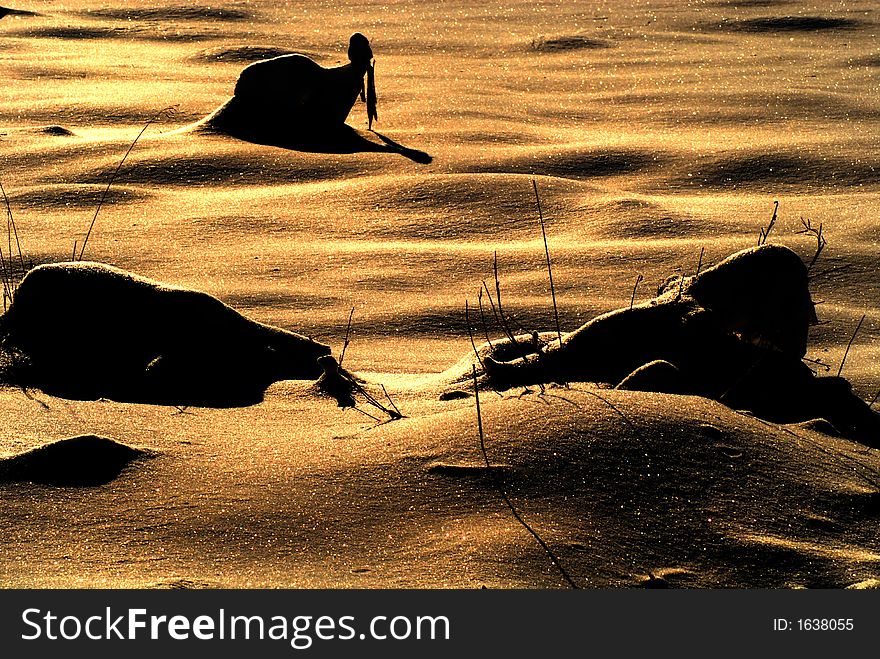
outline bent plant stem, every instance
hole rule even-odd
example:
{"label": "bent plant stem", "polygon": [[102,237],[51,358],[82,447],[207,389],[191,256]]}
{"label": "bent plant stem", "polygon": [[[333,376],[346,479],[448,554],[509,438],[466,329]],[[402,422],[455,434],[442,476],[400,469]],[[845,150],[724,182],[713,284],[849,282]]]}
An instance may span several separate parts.
{"label": "bent plant stem", "polygon": [[821,369],[825,372],[829,372],[832,367],[820,359],[816,359],[805,357],[801,357],[802,361],[806,363],[816,365],[817,369]]}
{"label": "bent plant stem", "polygon": [[488,297],[495,320],[497,326],[501,327],[501,323],[496,308],[494,301],[485,280],[482,280],[483,289],[484,289]]}
{"label": "bent plant stem", "polygon": [[[388,416],[390,421],[397,420],[405,417],[388,394],[384,386],[380,384],[384,394],[391,405],[391,409],[385,406],[371,394],[351,375],[341,367],[342,361],[345,355],[346,349],[350,343],[350,331],[354,310],[354,306],[350,311],[344,344],[337,366],[339,375],[351,386],[352,391],[356,392],[362,395],[367,403],[379,410]],[[380,419],[368,413],[354,405],[353,409],[375,420],[379,423],[383,423]]]}
{"label": "bent plant stem", "polygon": [[504,490],[503,484],[492,468],[486,449],[479,394],[477,383],[476,366],[472,370],[480,446],[486,469],[502,499],[518,523],[533,536],[559,571],[566,583],[573,589],[580,589],[562,565],[557,557],[549,546],[541,537],[520,515]]}
{"label": "bent plant stem", "polygon": [[640,283],[642,282],[644,278],[642,274],[638,274],[638,275],[634,284],[632,294],[631,296],[630,309],[633,309],[635,297]]}
{"label": "bent plant stem", "polygon": [[1,183],[0,184],[0,191],[2,194],[7,212],[7,239],[9,256],[10,262],[12,259],[12,237],[14,237],[19,262],[23,273],[26,269],[18,233],[11,207],[8,197]]}
{"label": "bent plant stem", "polygon": [[[795,432],[785,425],[772,423],[756,416],[751,419],[769,428],[784,432],[802,442],[808,443],[814,448],[828,457],[833,462],[852,470],[854,475],[875,489],[880,487],[880,471],[879,471],[840,451],[836,450],[832,451],[825,447],[822,443],[807,436]],[[861,468],[861,474],[856,468]]]}
{"label": "bent plant stem", "polygon": [[521,359],[526,363],[529,352],[527,347],[521,345],[513,333],[508,320],[504,313],[502,304],[499,275],[498,274],[498,265],[497,250],[494,255],[493,269],[496,293],[497,309],[497,315],[500,319],[502,327],[508,339],[514,348],[519,350]]}
{"label": "bent plant stem", "polygon": [[469,313],[469,303],[466,299],[465,314],[466,312],[466,323],[469,337],[476,359],[485,374],[485,366],[477,348],[474,337],[471,325]]}
{"label": "bent plant stem", "polygon": [[498,314],[504,331],[507,337],[515,347],[519,344],[517,341],[504,314],[500,288],[500,282],[498,272],[498,264],[497,251],[494,251],[494,257],[493,268]]}
{"label": "bent plant stem", "polygon": [[403,416],[399,409],[390,396],[385,388],[384,384],[380,384],[381,387],[386,398],[398,416],[397,418],[403,418]]}
{"label": "bent plant stem", "polygon": [[774,204],[775,204],[773,214],[769,223],[766,229],[761,228],[759,235],[758,244],[760,246],[766,244],[766,241],[771,231],[774,226],[777,219],[777,213],[779,205],[779,201],[775,199]]}
{"label": "bent plant stem", "polygon": [[481,288],[478,295],[478,303],[480,312],[481,322],[485,337],[490,350],[493,350],[493,346],[489,335],[486,321],[484,311],[482,300],[483,296],[483,289]]}
{"label": "bent plant stem", "polygon": [[342,350],[338,362],[338,366],[341,367],[345,356],[346,350],[350,342],[350,334],[352,322],[353,314],[355,310],[355,307],[352,307],[349,316],[345,336]]}
{"label": "bent plant stem", "polygon": [[549,278],[550,287],[553,306],[555,325],[560,346],[562,345],[562,340],[558,310],[550,255],[544,220],[536,182],[533,178],[532,183],[535,196],[545,250],[545,254]]}
{"label": "bent plant stem", "polygon": [[853,344],[858,333],[866,317],[866,314],[863,314],[852,335],[848,343],[837,373],[837,377],[840,377],[844,367],[850,349]]}
{"label": "bent plant stem", "polygon": [[[390,421],[396,420],[404,418],[404,416],[390,398],[385,390],[384,385],[382,388],[391,403],[393,409],[389,409],[382,404],[350,375],[346,372],[339,370],[340,374],[351,384],[353,389],[362,395],[368,403],[388,416]],[[368,414],[356,407],[353,408],[379,421],[379,419]]]}
{"label": "bent plant stem", "polygon": [[149,120],[147,122],[132,142],[110,178],[103,192],[91,222],[83,240],[78,257],[73,260],[78,261],[82,261],[87,244],[101,209],[105,201],[111,187],[115,181],[123,165],[140,138],[149,127],[152,124],[164,116],[174,113],[177,106],[169,106],[161,110]]}
{"label": "bent plant stem", "polygon": [[810,262],[807,267],[809,273],[827,244],[827,241],[824,236],[822,223],[819,224],[818,228],[813,227],[810,219],[801,218],[801,223],[804,228],[795,234],[806,234],[814,236],[817,243],[816,250]]}
{"label": "bent plant stem", "polygon": [[848,264],[844,264],[830,268],[814,274],[810,274],[808,278],[811,282],[821,277],[828,276],[851,268],[852,264],[846,263]]}
{"label": "bent plant stem", "polygon": [[382,420],[375,416],[359,408],[356,405],[350,408],[371,419],[372,419],[381,425]]}
{"label": "bent plant stem", "polygon": [[[0,192],[3,198],[7,213],[7,252],[5,256],[0,246],[0,278],[3,284],[3,298],[4,312],[7,308],[7,303],[11,304],[17,285],[17,280],[24,276],[27,269],[24,260],[20,241],[7,193],[0,182]],[[16,265],[13,247],[13,237],[18,256],[19,273],[15,273]]]}

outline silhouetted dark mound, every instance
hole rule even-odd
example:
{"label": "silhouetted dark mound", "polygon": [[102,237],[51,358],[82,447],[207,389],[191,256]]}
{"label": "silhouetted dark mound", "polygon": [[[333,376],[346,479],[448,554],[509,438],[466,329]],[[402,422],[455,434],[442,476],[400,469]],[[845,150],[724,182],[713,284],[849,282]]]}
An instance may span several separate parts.
{"label": "silhouetted dark mound", "polygon": [[484,347],[481,360],[487,379],[495,389],[554,382],[601,382],[624,389],[697,395],[717,400],[734,409],[747,410],[762,418],[781,423],[796,423],[821,416],[847,437],[880,448],[880,416],[852,392],[850,384],[841,377],[816,377],[801,360],[806,354],[809,325],[817,323],[806,266],[792,250],[778,245],[764,245],[739,252],[692,277],[670,277],[651,301],[602,314],[558,340],[539,333],[515,346],[509,341],[496,341],[491,348]]}
{"label": "silhouetted dark mound", "polygon": [[124,401],[215,406],[234,406],[258,402],[268,384],[281,379],[313,379],[322,373],[316,359],[330,352],[328,347],[298,334],[252,321],[206,293],[163,285],[104,264],[79,262],[37,266],[24,277],[6,314],[0,317],[0,340],[13,365],[6,379],[42,389],[48,393],[75,399],[109,398]]}
{"label": "silhouetted dark mound", "polygon": [[232,98],[205,120],[205,126],[249,141],[279,144],[334,134],[342,127],[359,96],[367,102],[370,125],[375,117],[376,101],[373,72],[373,54],[367,38],[358,32],[350,37],[348,52],[349,63],[341,66],[325,68],[306,55],[294,53],[257,61],[244,68],[239,75]]}
{"label": "silhouetted dark mound", "polygon": [[[430,163],[432,159],[427,153],[405,147],[378,133],[373,133],[381,142],[368,139],[344,123],[359,98],[366,103],[369,129],[377,118],[373,54],[366,37],[358,32],[350,37],[348,53],[349,64],[326,68],[302,53],[285,54],[255,61],[241,71],[235,86],[233,96],[195,126],[202,131],[220,133],[250,142],[308,152],[327,153],[386,152],[397,153],[422,164]],[[233,61],[252,61],[250,52],[237,49],[230,52]],[[207,61],[219,61],[225,55],[221,50],[219,55],[203,54]]]}
{"label": "silhouetted dark mound", "polygon": [[151,455],[149,451],[133,448],[108,438],[92,435],[83,435],[64,439],[0,460],[0,482],[13,482],[20,481],[59,486],[96,486],[108,483],[116,478],[124,468],[133,462]]}

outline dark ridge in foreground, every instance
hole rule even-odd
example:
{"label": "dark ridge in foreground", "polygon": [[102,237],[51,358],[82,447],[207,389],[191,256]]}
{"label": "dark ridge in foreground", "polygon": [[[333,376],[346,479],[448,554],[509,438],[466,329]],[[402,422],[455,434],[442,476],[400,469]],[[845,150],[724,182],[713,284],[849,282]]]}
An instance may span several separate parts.
{"label": "dark ridge in foreground", "polygon": [[862,22],[854,19],[817,16],[787,16],[785,17],[764,17],[751,19],[733,20],[725,20],[718,24],[714,24],[710,27],[721,31],[756,33],[801,32],[852,30],[863,26]]}
{"label": "dark ridge in foreground", "polygon": [[152,456],[152,452],[131,447],[108,438],[94,435],[84,435],[64,439],[0,460],[0,482],[29,482],[57,486],[68,486],[83,487],[104,485],[114,480],[132,462]]}

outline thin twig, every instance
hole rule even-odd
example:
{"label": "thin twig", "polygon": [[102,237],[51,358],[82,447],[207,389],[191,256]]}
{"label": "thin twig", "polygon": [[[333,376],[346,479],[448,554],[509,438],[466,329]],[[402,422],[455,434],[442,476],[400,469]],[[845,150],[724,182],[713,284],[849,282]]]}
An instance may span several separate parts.
{"label": "thin twig", "polygon": [[354,406],[349,409],[352,409],[372,419],[378,423],[381,423],[381,419],[361,409],[356,406]]}
{"label": "thin twig", "polygon": [[385,384],[380,383],[380,385],[386,398],[389,402],[394,410],[398,414],[399,418],[403,418],[403,416],[399,409],[393,400],[388,393],[384,385]]}
{"label": "thin twig", "polygon": [[476,367],[472,365],[472,372],[475,396],[480,446],[486,469],[501,497],[518,523],[530,533],[540,545],[561,574],[566,583],[573,589],[580,589],[562,565],[552,550],[536,531],[522,518],[509,498],[500,479],[492,468],[486,449],[485,440],[477,382]]}
{"label": "thin twig", "polygon": [[756,368],[763,363],[767,356],[766,353],[762,353],[748,368],[737,377],[723,393],[715,398],[720,402],[724,403],[724,399],[736,388],[749,377]]}
{"label": "thin twig", "polygon": [[582,389],[583,393],[590,395],[598,399],[615,412],[627,425],[630,429],[643,444],[646,443],[640,432],[634,423],[613,403],[605,397],[589,389]]}
{"label": "thin twig", "polygon": [[471,326],[469,314],[469,303],[466,299],[465,313],[466,311],[466,322],[468,333],[473,350],[477,361],[485,373],[485,367],[476,345],[474,338],[473,332]]}
{"label": "thin twig", "polygon": [[483,293],[483,289],[481,288],[478,295],[478,302],[480,313],[481,321],[486,340],[490,350],[493,350],[493,346],[489,335],[482,302]]}
{"label": "thin twig", "polygon": [[705,248],[701,246],[700,252],[697,270],[695,276],[695,277],[699,275],[700,274],[703,261],[703,259]]}
{"label": "thin twig", "polygon": [[498,308],[498,315],[501,321],[504,330],[508,338],[514,346],[519,345],[511,329],[503,311],[500,287],[500,282],[498,272],[498,262],[497,251],[494,252],[493,270],[495,285],[497,306]]}
{"label": "thin twig", "polygon": [[837,376],[840,377],[846,360],[850,349],[859,331],[866,316],[867,315],[863,314],[850,339],[846,349],[837,373]]}
{"label": "thin twig", "polygon": [[638,274],[637,278],[634,285],[631,297],[630,309],[632,309],[634,305],[635,296],[639,285],[644,279],[642,274]]}
{"label": "thin twig", "polygon": [[808,273],[816,262],[827,243],[823,233],[823,225],[821,222],[818,228],[813,227],[810,219],[801,218],[801,222],[804,228],[796,233],[813,235],[817,242],[816,250],[811,261],[807,267]]}
{"label": "thin twig", "polygon": [[12,301],[13,293],[12,288],[13,284],[12,280],[11,265],[7,263],[7,261],[2,252],[2,248],[0,248],[0,276],[2,276],[4,307],[4,312],[6,308],[7,297],[11,304]]}
{"label": "thin twig", "polygon": [[499,275],[498,274],[498,267],[497,250],[494,254],[493,270],[495,282],[496,296],[498,315],[507,337],[515,349],[519,349],[521,358],[525,362],[529,353],[527,347],[523,347],[517,340],[510,327],[509,322],[503,311],[501,296]]}
{"label": "thin twig", "polygon": [[[396,420],[404,418],[404,416],[393,402],[391,402],[394,409],[389,409],[383,405],[358,382],[344,370],[338,370],[339,374],[347,381],[351,384],[352,388],[363,396],[369,404],[388,415],[390,420]],[[388,396],[386,390],[385,395]]]}
{"label": "thin twig", "polygon": [[149,120],[147,122],[132,142],[110,178],[102,194],[89,227],[82,244],[78,258],[74,260],[82,261],[86,246],[99,214],[111,187],[114,182],[127,158],[140,138],[149,127],[152,124],[164,116],[174,112],[177,106],[169,106],[161,110]]}
{"label": "thin twig", "polygon": [[[799,434],[784,425],[777,424],[766,421],[757,416],[749,418],[769,428],[778,430],[790,435],[797,439],[808,443],[825,455],[832,461],[848,467],[855,465],[861,468],[863,472],[854,474],[870,485],[875,488],[880,488],[880,472],[877,470],[847,455],[839,450],[832,451],[824,446],[818,441],[812,439],[807,436]],[[866,470],[869,474],[868,476],[864,475]],[[857,472],[854,468],[852,472]]]}
{"label": "thin twig", "polygon": [[[4,256],[0,247],[0,273],[2,273],[4,313],[7,308],[7,302],[11,304],[13,300],[15,289],[17,285],[17,280],[24,276],[26,268],[16,226],[7,193],[0,182],[0,188],[7,212],[7,255]],[[13,236],[14,236],[18,254],[18,260],[20,264],[20,271],[16,277],[13,253]]]}
{"label": "thin twig", "polygon": [[[11,227],[14,237],[20,264],[23,273],[26,269],[20,242],[10,203],[7,195],[0,182],[0,191],[2,194],[7,212],[8,224],[7,233],[9,242],[9,227]],[[12,259],[11,241],[10,240],[9,251],[9,258]]]}
{"label": "thin twig", "polygon": [[815,359],[804,357],[802,357],[802,361],[807,362],[805,363],[813,364],[821,368],[826,372],[830,371],[831,366],[826,363],[820,359]]}
{"label": "thin twig", "polygon": [[352,307],[348,320],[344,342],[343,346],[338,363],[339,367],[341,367],[343,362],[346,350],[350,342],[350,333],[352,322],[353,314],[355,310],[355,307]]}
{"label": "thin twig", "polygon": [[533,178],[532,183],[537,205],[545,251],[546,260],[549,278],[554,314],[554,319],[560,346],[562,345],[562,340],[558,310],[554,283],[550,256],[543,215],[536,182]]}
{"label": "thin twig", "polygon": [[775,199],[774,204],[775,204],[773,214],[771,219],[766,229],[762,228],[760,231],[758,243],[759,246],[764,245],[776,221],[777,217],[777,213],[779,205],[779,201]]}
{"label": "thin twig", "polygon": [[487,285],[485,279],[482,282],[483,287],[487,294],[496,324],[499,327],[501,327],[501,323],[499,319],[497,310],[493,299],[490,291]]}
{"label": "thin twig", "polygon": [[835,273],[841,271],[851,268],[853,264],[843,264],[814,274],[810,274],[808,278],[812,281],[821,277],[827,276]]}
{"label": "thin twig", "polygon": [[22,393],[27,399],[37,403],[43,410],[48,411],[52,408],[44,401],[31,394],[26,384],[19,384],[19,388]]}

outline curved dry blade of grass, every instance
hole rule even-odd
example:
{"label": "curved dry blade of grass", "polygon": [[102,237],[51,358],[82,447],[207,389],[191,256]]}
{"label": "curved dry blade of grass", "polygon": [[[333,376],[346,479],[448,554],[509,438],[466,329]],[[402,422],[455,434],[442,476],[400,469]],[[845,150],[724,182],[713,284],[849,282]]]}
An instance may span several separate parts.
{"label": "curved dry blade of grass", "polygon": [[766,244],[767,239],[774,226],[777,219],[777,214],[779,205],[779,201],[775,199],[774,204],[774,209],[773,214],[769,223],[766,229],[762,228],[759,234],[758,245],[760,246]]}
{"label": "curved dry blade of grass", "polygon": [[110,189],[115,181],[122,167],[130,154],[141,137],[152,124],[162,118],[168,116],[175,114],[178,106],[169,106],[161,110],[150,119],[146,123],[132,142],[110,178],[103,192],[91,222],[82,243],[78,257],[73,260],[78,261],[82,261],[87,244],[99,214],[102,208]]}
{"label": "curved dry blade of grass", "polygon": [[549,278],[554,315],[555,325],[560,346],[562,345],[562,338],[553,275],[548,243],[540,199],[537,188],[536,181],[532,178],[532,184],[535,196],[545,250],[545,254]]}
{"label": "curved dry blade of grass", "polygon": [[863,314],[852,335],[848,343],[846,348],[837,373],[837,377],[840,377],[842,372],[849,352],[864,321],[866,317],[866,314]]}
{"label": "curved dry blade of grass", "polygon": [[643,274],[638,274],[635,282],[633,288],[630,305],[630,309],[632,309],[634,305],[634,302],[639,285],[644,279]]}
{"label": "curved dry blade of grass", "polygon": [[353,314],[355,310],[355,307],[352,307],[349,314],[343,346],[338,363],[339,367],[341,367],[344,359],[347,348],[350,343],[350,334],[352,322]]}
{"label": "curved dry blade of grass", "polygon": [[574,589],[580,589],[562,565],[558,558],[549,546],[543,539],[521,516],[509,498],[500,479],[492,468],[486,448],[478,386],[477,382],[476,365],[472,369],[474,392],[475,396],[480,447],[486,469],[502,499],[518,523],[533,536],[559,571],[567,585]]}

